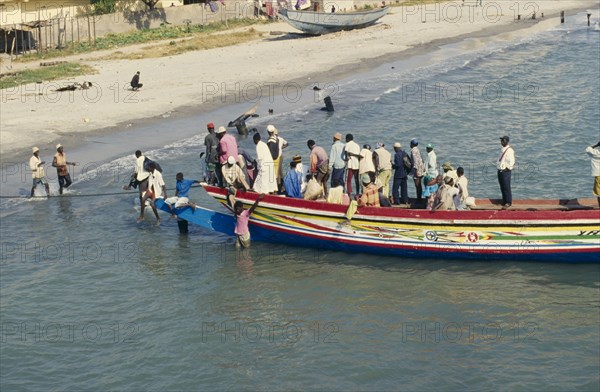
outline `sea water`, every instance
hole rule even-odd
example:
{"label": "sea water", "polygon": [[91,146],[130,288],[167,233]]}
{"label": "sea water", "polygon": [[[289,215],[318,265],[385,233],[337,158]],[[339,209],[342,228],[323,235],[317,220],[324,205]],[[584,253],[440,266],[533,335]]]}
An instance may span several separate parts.
{"label": "sea water", "polygon": [[[256,243],[247,251],[237,251],[230,238],[191,226],[188,236],[179,235],[176,223],[165,215],[159,228],[148,208],[145,222],[137,224],[136,193],[120,194],[133,166],[132,141],[145,135],[143,151],[162,164],[167,185],[172,189],[176,172],[183,171],[187,178],[201,179],[203,172],[198,155],[203,149],[202,123],[235,118],[252,104],[238,104],[213,113],[164,121],[122,134],[102,137],[68,154],[82,164],[74,170],[75,183],[62,199],[1,199],[0,326],[0,389],[5,390],[213,390],[217,389],[436,390],[599,390],[599,266],[511,262],[473,262],[401,259]],[[274,123],[289,142],[285,157],[300,153],[307,162],[309,137],[328,149],[333,132],[353,133],[358,144],[384,142],[389,149],[396,140],[407,146],[412,138],[418,138],[423,155],[426,143],[434,143],[438,161],[464,167],[475,197],[500,197],[494,167],[500,149],[499,136],[509,135],[517,157],[512,189],[515,198],[563,198],[590,197],[593,178],[584,148],[599,141],[600,117],[600,35],[584,26],[584,14],[566,25],[519,40],[472,39],[448,45],[436,51],[386,64],[372,71],[337,81],[314,81],[332,96],[336,111],[332,115],[320,111],[322,97],[307,86],[300,98],[290,96],[261,103],[260,117],[248,120],[248,127],[257,127],[264,137],[266,124]],[[30,183],[29,175],[3,170],[2,196],[27,195]],[[212,203],[195,188],[190,196],[203,204]],[[253,152],[251,139],[239,139],[242,147]],[[56,180],[48,169],[55,194]]]}

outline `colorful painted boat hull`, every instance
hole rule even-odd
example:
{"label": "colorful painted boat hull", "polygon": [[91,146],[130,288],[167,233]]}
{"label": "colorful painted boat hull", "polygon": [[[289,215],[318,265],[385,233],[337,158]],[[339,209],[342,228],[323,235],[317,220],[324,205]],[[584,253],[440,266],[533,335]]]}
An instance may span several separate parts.
{"label": "colorful painted boat hull", "polygon": [[387,14],[391,8],[384,7],[369,11],[346,13],[332,13],[290,10],[283,8],[279,10],[279,16],[292,26],[308,34],[315,35],[325,34],[345,30],[352,30],[367,27],[373,24],[379,19]]}
{"label": "colorful painted boat hull", "polygon": [[[432,212],[425,210],[389,208],[361,208],[354,216],[350,224],[346,224],[345,216],[346,206],[266,195],[251,218],[251,233],[253,240],[287,244],[289,245],[413,258],[436,258],[482,260],[519,260],[600,263],[600,209],[543,210],[497,210],[441,211]],[[232,233],[233,219],[231,211],[223,213],[207,210],[206,215],[221,214],[219,221],[231,220],[219,228],[193,217],[179,215],[184,219],[215,231]],[[235,199],[243,201],[248,208],[256,199],[257,193],[239,191]],[[205,185],[206,191],[221,203],[225,203],[225,190]]]}

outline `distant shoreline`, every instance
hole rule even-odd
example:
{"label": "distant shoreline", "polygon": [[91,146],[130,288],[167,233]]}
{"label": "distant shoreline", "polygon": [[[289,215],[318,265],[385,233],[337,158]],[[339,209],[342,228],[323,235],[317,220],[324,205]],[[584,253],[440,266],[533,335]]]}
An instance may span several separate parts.
{"label": "distant shoreline", "polygon": [[[274,38],[267,35],[265,39],[240,46],[190,53],[173,57],[133,61],[105,61],[88,63],[100,70],[100,75],[90,76],[90,80],[97,83],[105,94],[96,102],[75,98],[70,102],[48,102],[40,98],[36,104],[35,97],[16,96],[13,100],[2,97],[2,115],[0,121],[0,136],[3,162],[19,162],[29,155],[31,145],[35,144],[47,155],[54,152],[54,145],[59,141],[72,149],[88,139],[123,131],[130,124],[157,123],[213,111],[230,104],[206,101],[197,91],[198,81],[189,76],[197,74],[199,80],[208,80],[207,86],[232,85],[236,83],[253,83],[264,88],[269,80],[276,82],[282,80],[311,89],[315,81],[335,81],[354,74],[362,73],[384,64],[433,51],[440,46],[472,38],[486,38],[515,34],[528,35],[551,28],[560,23],[557,18],[562,8],[567,12],[567,19],[595,4],[590,1],[587,7],[578,2],[570,1],[563,4],[551,3],[553,12],[546,11],[543,19],[512,22],[505,19],[491,26],[485,22],[465,24],[403,22],[396,6],[394,14],[384,17],[378,25],[365,29],[317,37],[306,37],[291,39],[287,36]],[[394,46],[398,36],[403,36],[405,28],[411,28],[410,36],[422,34],[423,41],[417,44],[414,37],[404,46],[378,55],[369,48],[373,42]],[[123,88],[135,69],[142,69],[142,82],[147,83],[143,91],[133,94]],[[295,31],[283,22],[262,27],[268,30],[279,31],[285,28],[290,32]],[[300,66],[293,67],[288,64],[300,61],[312,64],[304,74]],[[355,47],[354,61],[344,62],[349,47]],[[289,44],[290,56],[280,56],[281,43]],[[281,95],[281,88],[276,87],[268,93]],[[335,60],[338,54],[343,65],[338,66]],[[131,97],[139,98],[138,102],[126,102]],[[161,72],[152,76],[153,67]],[[182,72],[175,72],[172,67],[180,67]],[[399,30],[388,36],[389,31],[395,28]],[[171,116],[167,120],[162,117],[166,112]],[[192,132],[203,131],[203,127],[199,127]],[[215,71],[203,73],[204,68]]]}

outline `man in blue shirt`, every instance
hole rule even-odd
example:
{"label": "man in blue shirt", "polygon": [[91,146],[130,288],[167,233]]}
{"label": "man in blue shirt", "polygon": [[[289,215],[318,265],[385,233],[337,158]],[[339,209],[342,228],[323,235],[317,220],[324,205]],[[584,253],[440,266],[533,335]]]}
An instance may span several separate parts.
{"label": "man in blue shirt", "polygon": [[333,135],[333,143],[330,152],[329,157],[329,161],[331,176],[331,181],[332,187],[334,182],[336,182],[343,187],[344,185],[344,175],[346,164],[344,158],[345,144],[341,142],[342,134],[338,132]]}
{"label": "man in blue shirt", "polygon": [[180,172],[176,174],[176,187],[175,196],[166,199],[165,202],[169,207],[172,214],[173,212],[172,205],[177,208],[188,206],[194,206],[194,204],[190,202],[188,197],[190,188],[195,184],[200,184],[200,182],[196,180],[187,180],[183,178],[183,173]]}

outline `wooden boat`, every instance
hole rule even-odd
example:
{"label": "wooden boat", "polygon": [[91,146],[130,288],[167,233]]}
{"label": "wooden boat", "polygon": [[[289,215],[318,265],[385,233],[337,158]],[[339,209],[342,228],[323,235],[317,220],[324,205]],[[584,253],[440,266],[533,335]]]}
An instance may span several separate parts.
{"label": "wooden boat", "polygon": [[289,24],[299,30],[312,35],[320,35],[345,30],[350,30],[362,28],[372,25],[379,19],[389,13],[390,7],[384,7],[368,11],[345,13],[338,12],[332,13],[305,11],[296,11],[283,8],[279,10],[279,16]]}
{"label": "wooden boat", "polygon": [[[250,220],[252,241],[263,241],[307,247],[415,258],[440,258],[482,260],[522,260],[566,262],[600,262],[600,213],[595,199],[515,201],[510,209],[504,210],[492,201],[482,209],[463,211],[431,211],[418,209],[361,207],[349,223],[345,218],[347,206],[268,195],[260,203]],[[177,213],[180,218],[218,232],[233,235],[234,218],[230,209],[221,212],[204,208],[185,208]],[[226,206],[226,189],[203,185],[208,194]],[[252,192],[238,192],[236,199],[242,201],[247,209],[259,195]]]}

